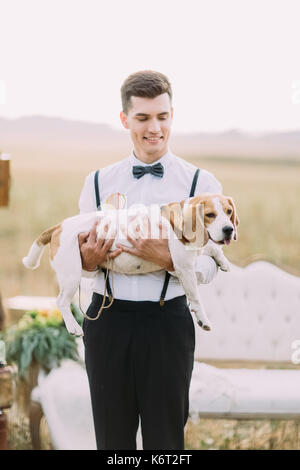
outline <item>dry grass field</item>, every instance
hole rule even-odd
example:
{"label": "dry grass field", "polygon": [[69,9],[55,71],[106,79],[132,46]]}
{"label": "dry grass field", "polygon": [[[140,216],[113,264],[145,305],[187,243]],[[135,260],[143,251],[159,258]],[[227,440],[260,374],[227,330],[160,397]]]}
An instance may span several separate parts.
{"label": "dry grass field", "polygon": [[[216,420],[202,419],[195,422],[189,419],[187,423],[185,435],[185,449],[190,450],[299,450],[299,424],[292,421],[248,421],[226,420]],[[29,430],[29,422],[27,417],[16,412],[10,413],[9,446],[10,450],[32,450],[32,447]],[[52,446],[46,421],[43,416],[41,423],[41,444],[42,450],[51,450]]]}
{"label": "dry grass field", "polygon": [[[224,248],[224,252],[231,262],[243,266],[258,258],[266,259],[295,274],[300,274],[300,223],[298,206],[300,199],[300,164],[273,163],[269,161],[259,163],[223,161],[193,157],[189,161],[212,172],[222,182],[224,194],[232,196],[235,200],[240,220],[238,242]],[[69,172],[62,159],[56,158],[47,162],[47,169],[42,164],[25,167],[12,161],[11,207],[0,209],[0,255],[1,259],[0,280],[0,290],[4,299],[16,295],[57,295],[57,287],[54,274],[48,263],[48,256],[44,256],[39,271],[30,271],[25,269],[21,261],[32,242],[41,231],[69,216],[74,215],[78,212],[78,199],[86,174],[96,168],[94,159],[87,158]],[[235,422],[219,420],[202,420],[195,423],[189,420],[186,431],[187,449],[194,449],[255,449],[292,449],[299,448],[299,431],[295,422]],[[10,431],[10,448],[30,448],[27,420],[18,416]],[[111,163],[110,159],[101,159],[98,163],[98,168]]]}

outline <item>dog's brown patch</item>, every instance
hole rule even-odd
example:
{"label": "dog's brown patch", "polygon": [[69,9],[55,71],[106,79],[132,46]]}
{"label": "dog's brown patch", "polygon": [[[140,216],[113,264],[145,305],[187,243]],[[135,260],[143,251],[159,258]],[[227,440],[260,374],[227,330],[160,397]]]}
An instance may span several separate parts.
{"label": "dog's brown patch", "polygon": [[230,197],[226,197],[227,203],[232,210],[232,213],[230,219],[234,226],[234,235],[233,239],[236,240],[237,240],[238,236],[237,233],[237,227],[239,224],[239,218],[237,214],[236,208],[233,199]]}
{"label": "dog's brown patch", "polygon": [[[198,206],[203,205],[204,214],[204,240],[203,246],[208,242],[209,238],[206,228],[208,226],[212,223],[214,219],[209,218],[205,216],[205,214],[216,211],[213,201],[213,197],[219,196],[216,194],[204,193],[194,197],[190,201],[190,205],[194,206]],[[196,225],[196,218],[199,217],[199,213],[193,209],[192,214],[192,226],[195,231]],[[200,223],[200,218],[199,221]]]}
{"label": "dog's brown patch", "polygon": [[[204,216],[205,216],[206,213],[212,213],[216,212],[216,210],[213,202],[213,198],[218,196],[220,195],[214,194],[206,194],[204,195],[200,195],[193,198],[190,202],[193,205],[198,205],[202,204],[204,207]],[[212,223],[214,219],[204,217],[204,223],[206,227],[207,226],[211,223]]]}
{"label": "dog's brown patch", "polygon": [[62,231],[62,229],[61,225],[58,225],[56,229],[53,231],[51,239],[50,248],[50,259],[53,260],[57,252],[60,245],[60,235]]}
{"label": "dog's brown patch", "polygon": [[226,197],[222,197],[221,199],[220,197],[220,202],[222,206],[222,208],[225,214],[228,215],[227,212],[230,208],[232,211],[232,206],[229,202],[228,198]]}
{"label": "dog's brown patch", "polygon": [[[183,211],[185,200],[178,202],[173,202],[166,205],[161,208],[162,214],[170,223],[177,237],[184,245],[194,243],[196,239],[187,238],[182,234],[187,233],[185,222],[183,215]],[[196,230],[197,218],[199,223],[200,220],[200,210],[198,206],[202,204],[206,207],[207,204],[211,203],[212,207],[214,207],[209,195],[203,195],[192,198],[189,202],[191,209],[188,216],[191,217],[191,224],[189,224],[191,231],[191,233],[195,233]],[[204,236],[203,242],[204,246],[208,241],[209,238],[206,230],[204,225]]]}
{"label": "dog's brown patch", "polygon": [[183,227],[182,210],[184,206],[184,201],[179,202],[173,202],[161,207],[161,212],[162,216],[166,218],[170,223],[174,232],[178,238],[180,242],[185,245],[190,242],[183,236]]}
{"label": "dog's brown patch", "polygon": [[57,225],[50,227],[52,228],[47,229],[39,235],[39,236],[36,241],[38,245],[44,245],[48,244],[51,240],[52,235],[55,230],[59,228],[60,228],[60,224],[57,224]]}
{"label": "dog's brown patch", "polygon": [[50,258],[53,259],[59,247],[60,243],[60,234],[62,230],[61,224],[58,224],[46,230],[40,234],[36,241],[39,246],[44,245],[44,246],[50,243]]}

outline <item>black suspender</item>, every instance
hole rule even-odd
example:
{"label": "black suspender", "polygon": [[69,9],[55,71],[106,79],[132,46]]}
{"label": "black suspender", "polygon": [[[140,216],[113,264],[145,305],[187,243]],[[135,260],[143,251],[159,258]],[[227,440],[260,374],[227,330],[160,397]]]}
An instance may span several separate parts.
{"label": "black suspender", "polygon": [[[99,171],[98,169],[95,173],[94,178],[94,186],[95,190],[96,206],[97,210],[101,210],[101,203],[99,187]],[[167,270],[165,277],[164,283],[160,298],[160,305],[163,306],[164,304],[164,300],[169,282],[170,276],[170,274]],[[197,182],[200,170],[201,169],[197,169],[194,175],[194,176],[191,187],[189,197],[193,197],[194,195]],[[107,277],[107,291],[108,289],[109,298],[111,298],[112,294],[111,288],[110,286],[109,277]],[[102,268],[103,273],[106,275],[106,268]]]}
{"label": "black suspender", "polygon": [[190,192],[189,197],[193,197],[194,195],[197,182],[199,173],[200,171],[200,169],[198,168],[195,173],[194,176]]}
{"label": "black suspender", "polygon": [[[170,274],[168,271],[166,271],[164,283],[160,298],[160,305],[163,306],[164,304],[164,300],[168,285],[169,284]],[[195,190],[200,170],[198,167],[194,175],[190,192],[189,197],[193,197],[194,195]]]}
{"label": "black suspender", "polygon": [[101,210],[101,203],[99,189],[99,180],[98,176],[99,174],[99,170],[98,170],[95,172],[94,179],[95,194],[96,200],[96,206],[97,210]]}
{"label": "black suspender", "polygon": [[[99,187],[99,171],[98,169],[95,173],[94,178],[94,185],[96,202],[96,206],[97,210],[101,210],[101,203]],[[110,302],[112,298],[112,292],[109,280],[109,278],[107,275],[107,289]],[[103,273],[106,278],[107,270],[106,268],[101,268],[101,269]]]}

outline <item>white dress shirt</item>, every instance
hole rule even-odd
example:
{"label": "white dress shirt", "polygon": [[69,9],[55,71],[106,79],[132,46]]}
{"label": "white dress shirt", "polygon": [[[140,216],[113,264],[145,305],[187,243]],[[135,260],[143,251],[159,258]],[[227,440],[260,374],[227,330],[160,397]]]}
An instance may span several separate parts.
{"label": "white dress shirt", "polygon": [[[128,209],[131,205],[140,203],[145,205],[169,203],[182,200],[189,197],[193,179],[197,167],[174,155],[169,149],[165,155],[152,164],[161,163],[164,168],[164,174],[162,178],[147,173],[139,179],[134,178],[132,172],[133,165],[148,165],[136,158],[133,149],[128,157],[116,163],[100,169],[99,174],[99,188],[101,204],[105,203],[107,198],[114,193],[120,193],[126,197]],[[144,301],[159,301],[164,282],[166,270],[162,269],[152,273],[133,275],[127,275],[114,272],[113,276],[114,298],[123,300]],[[95,172],[91,172],[86,178],[79,200],[79,207],[80,213],[96,211],[96,202],[94,184],[94,176]],[[210,256],[201,255],[197,257],[196,270],[198,282],[205,283],[211,282],[217,273],[218,269],[214,260]],[[206,192],[222,194],[222,186],[213,174],[204,169],[200,169],[194,196]],[[165,298],[167,300],[183,295],[184,291],[178,279],[171,275]],[[88,277],[94,277],[93,291],[103,295],[104,289],[104,275],[101,270],[90,273],[83,270],[82,275]],[[109,273],[110,283],[112,288],[111,273]]]}

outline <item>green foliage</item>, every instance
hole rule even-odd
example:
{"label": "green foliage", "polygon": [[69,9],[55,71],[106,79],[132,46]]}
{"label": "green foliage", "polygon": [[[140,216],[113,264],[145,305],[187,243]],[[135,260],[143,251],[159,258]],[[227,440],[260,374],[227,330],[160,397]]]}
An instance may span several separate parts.
{"label": "green foliage", "polygon": [[[49,311],[40,311],[35,310],[30,312],[26,312],[19,322],[6,330],[2,336],[6,344],[6,357],[8,364],[13,362],[17,364],[20,377],[24,378],[32,361],[36,360],[42,368],[49,369],[59,366],[63,359],[79,360],[76,341],[76,337],[68,333],[60,314],[57,310]],[[82,316],[76,307],[72,306],[72,310],[75,317],[82,324]]]}

